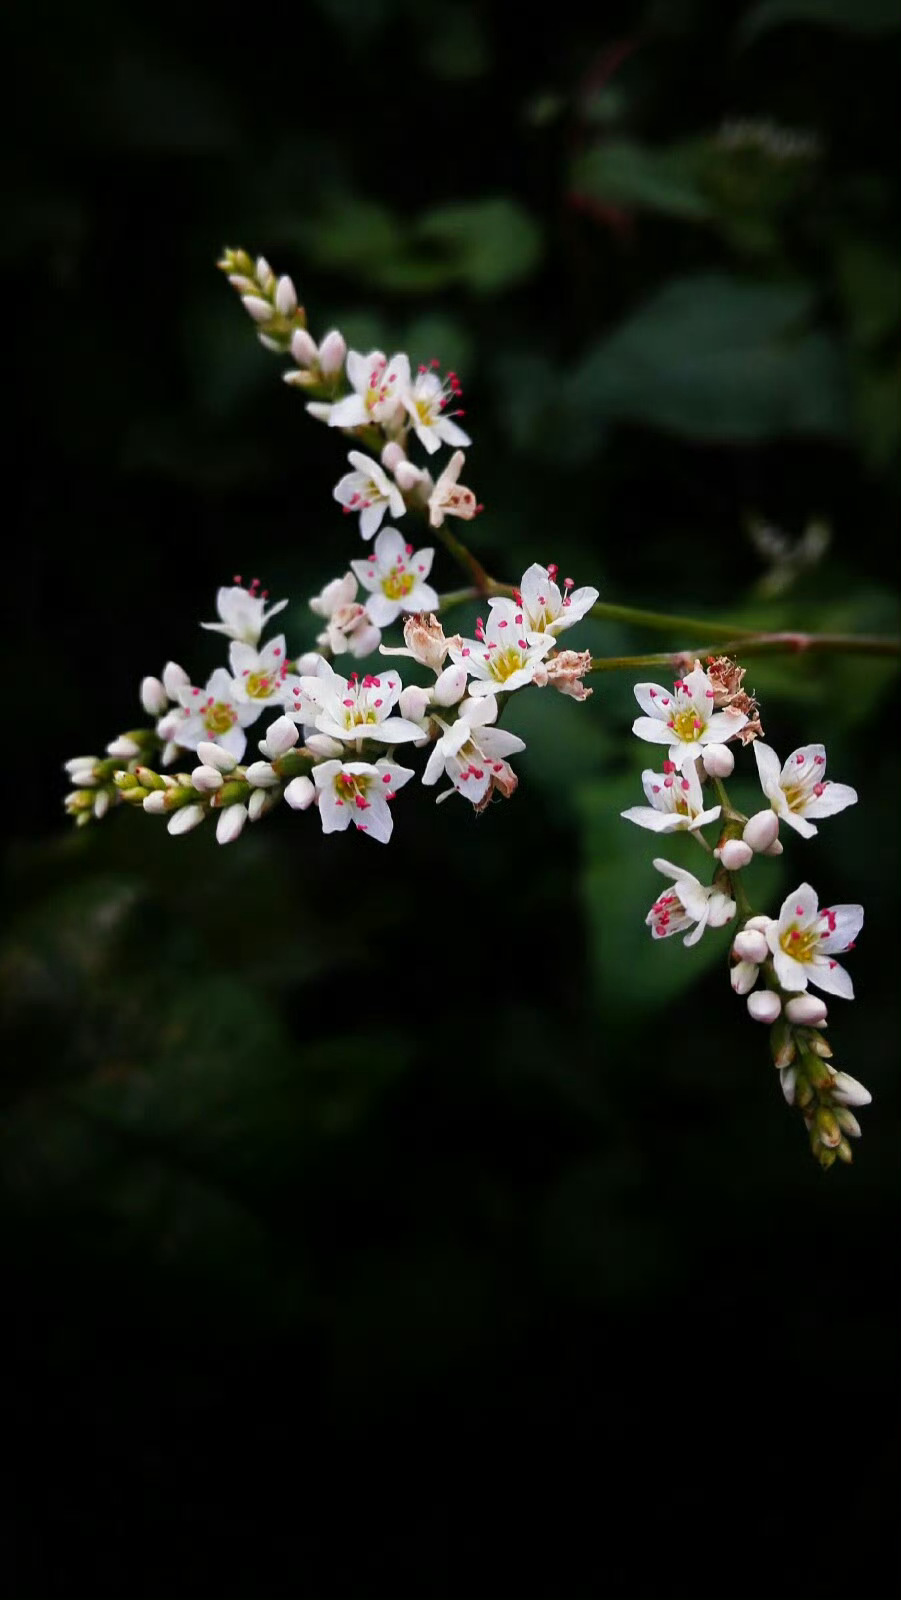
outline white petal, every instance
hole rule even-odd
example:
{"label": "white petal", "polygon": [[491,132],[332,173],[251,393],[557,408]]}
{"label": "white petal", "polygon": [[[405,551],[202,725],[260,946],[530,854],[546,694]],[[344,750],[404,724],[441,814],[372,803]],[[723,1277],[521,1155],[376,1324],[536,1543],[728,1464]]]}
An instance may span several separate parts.
{"label": "white petal", "polygon": [[835,961],[817,955],[809,965],[809,981],[825,992],[850,1000],[854,998],[853,983],[847,971]]}

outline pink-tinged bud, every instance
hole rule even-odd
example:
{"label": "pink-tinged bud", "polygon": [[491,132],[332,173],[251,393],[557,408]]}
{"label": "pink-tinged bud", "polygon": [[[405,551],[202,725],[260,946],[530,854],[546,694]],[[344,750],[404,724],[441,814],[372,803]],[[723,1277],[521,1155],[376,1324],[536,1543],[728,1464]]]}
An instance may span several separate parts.
{"label": "pink-tinged bud", "polygon": [[819,1025],[826,1021],[827,1013],[827,1007],[825,1002],[817,996],[807,993],[792,997],[787,1001],[785,1009],[787,1018],[793,1023],[801,1025]]}
{"label": "pink-tinged bud", "polygon": [[201,793],[211,793],[222,787],[223,781],[222,773],[215,767],[210,765],[200,765],[194,769],[191,775],[191,782],[193,787]]}
{"label": "pink-tinged bud", "polygon": [[316,344],[308,332],[304,329],[296,329],[292,335],[291,344],[291,355],[299,367],[308,368],[316,362],[318,354]]}
{"label": "pink-tinged bud", "polygon": [[744,925],[744,931],[753,930],[757,929],[766,934],[773,920],[768,915],[758,914],[747,919]]}
{"label": "pink-tinged bud", "polygon": [[430,704],[431,696],[428,690],[418,686],[408,686],[401,691],[398,702],[398,706],[401,716],[411,721],[418,722],[423,718]]}
{"label": "pink-tinged bud", "polygon": [[217,821],[216,836],[217,842],[222,845],[234,842],[239,836],[243,829],[247,816],[247,810],[243,804],[237,803],[224,808],[221,812]]}
{"label": "pink-tinged bud", "polygon": [[[188,833],[204,821],[205,810],[199,805],[187,805],[179,809],[172,815],[167,825],[167,830],[171,835],[176,836]],[[147,799],[154,798],[148,795]]]}
{"label": "pink-tinged bud", "polygon": [[323,374],[329,376],[340,370],[343,365],[347,349],[346,342],[341,333],[336,330],[331,330],[323,339],[319,348],[319,365]]}
{"label": "pink-tinged bud", "polygon": [[143,708],[148,715],[155,718],[160,717],[165,711],[169,703],[169,698],[161,680],[152,676],[143,677],[140,687],[140,697]]}
{"label": "pink-tinged bud", "polygon": [[730,871],[739,870],[745,867],[753,858],[753,850],[741,840],[735,839],[730,839],[714,853],[720,860],[725,868]]}
{"label": "pink-tinged bud", "polygon": [[190,679],[188,673],[176,662],[170,660],[163,669],[162,680],[168,699],[174,701],[178,699],[178,693],[181,688],[190,685]]}
{"label": "pink-tinged bud", "polygon": [[742,837],[744,841],[755,852],[767,851],[778,837],[779,821],[777,814],[771,809],[764,809],[756,813],[750,818],[743,831]]}
{"label": "pink-tinged bud", "polygon": [[400,444],[395,441],[390,441],[384,446],[380,457],[381,463],[385,469],[393,473],[400,463],[406,460],[405,452]]}
{"label": "pink-tinged bud", "polygon": [[793,1106],[795,1102],[797,1075],[796,1067],[791,1066],[780,1071],[780,1084],[785,1100],[789,1106]]}
{"label": "pink-tinged bud", "polygon": [[140,753],[140,747],[135,741],[123,735],[111,741],[106,747],[107,753],[111,756],[126,760],[131,759]]}
{"label": "pink-tinged bud", "polygon": [[281,781],[269,762],[265,761],[258,761],[250,765],[246,770],[246,781],[256,788],[270,788],[278,786]]}
{"label": "pink-tinged bud", "polygon": [[289,276],[285,275],[278,280],[275,293],[275,302],[278,312],[285,318],[292,316],[297,307],[297,295],[293,282]]}
{"label": "pink-tinged bud", "polygon": [[142,803],[144,811],[153,815],[162,815],[166,810],[166,791],[155,790],[145,797]]}
{"label": "pink-tinged bud", "polygon": [[265,288],[269,289],[275,280],[275,275],[268,261],[263,255],[257,257],[254,270],[257,281],[262,284]]}
{"label": "pink-tinged bud", "polygon": [[727,746],[722,744],[708,744],[702,748],[702,760],[704,768],[709,776],[723,778],[730,776],[734,769],[734,756]]}
{"label": "pink-tinged bud", "polygon": [[259,343],[270,352],[279,354],[283,353],[283,345],[278,340],[274,339],[259,330],[257,336]]}
{"label": "pink-tinged bud", "polygon": [[402,492],[410,492],[418,485],[428,480],[430,487],[431,483],[430,475],[406,460],[398,463],[394,471],[395,480]]}
{"label": "pink-tinged bud", "polygon": [[374,653],[378,648],[381,641],[381,630],[373,623],[367,621],[354,628],[349,636],[353,655],[359,659]]}
{"label": "pink-tinged bud", "polygon": [[297,725],[287,716],[281,716],[266,729],[265,739],[260,744],[265,743],[267,755],[270,760],[276,759],[297,744],[299,736]]}
{"label": "pink-tinged bud", "polygon": [[832,1097],[836,1104],[853,1107],[860,1107],[870,1104],[872,1100],[872,1095],[860,1082],[844,1072],[838,1072],[832,1080],[831,1087]]}
{"label": "pink-tinged bud", "polygon": [[234,770],[238,763],[234,756],[216,743],[202,740],[197,747],[197,753],[204,765],[216,768],[219,772],[228,773]]}
{"label": "pink-tinged bud", "polygon": [[853,1113],[846,1107],[838,1104],[834,1109],[835,1119],[843,1133],[855,1138],[860,1137],[862,1132],[861,1127]]}
{"label": "pink-tinged bud", "polygon": [[295,665],[299,676],[316,676],[324,658],[319,652],[307,651],[302,654]]}
{"label": "pink-tinged bud", "polygon": [[740,961],[730,970],[730,981],[734,992],[741,996],[749,994],[756,984],[759,972],[758,966],[754,963],[747,961]]}
{"label": "pink-tinged bud", "polygon": [[739,960],[752,962],[759,965],[766,959],[768,952],[767,940],[761,931],[744,929],[736,937],[733,944],[733,950]]}
{"label": "pink-tinged bud", "polygon": [[761,853],[768,857],[779,857],[783,852],[783,845],[780,839],[777,838],[767,849]]}
{"label": "pink-tinged bud", "polygon": [[770,1024],[776,1021],[781,1012],[781,1002],[779,996],[771,990],[760,990],[748,995],[746,1003],[750,1015],[754,1020],[764,1023]]}
{"label": "pink-tinged bud", "polygon": [[445,668],[439,676],[434,686],[432,697],[435,703],[443,707],[448,707],[459,703],[466,691],[467,683],[467,674],[464,668],[458,665],[452,665]]}
{"label": "pink-tinged bud", "polygon": [[307,749],[324,759],[334,759],[346,754],[345,746],[341,743],[324,734],[315,733],[308,736],[305,741]]}
{"label": "pink-tinged bud", "polygon": [[256,323],[265,323],[272,319],[274,312],[273,308],[268,301],[255,295],[244,295],[242,299],[242,304]]}
{"label": "pink-tinged bud", "polygon": [[304,811],[316,800],[316,789],[314,784],[307,776],[299,776],[291,781],[287,786],[284,792],[284,799],[292,809]]}

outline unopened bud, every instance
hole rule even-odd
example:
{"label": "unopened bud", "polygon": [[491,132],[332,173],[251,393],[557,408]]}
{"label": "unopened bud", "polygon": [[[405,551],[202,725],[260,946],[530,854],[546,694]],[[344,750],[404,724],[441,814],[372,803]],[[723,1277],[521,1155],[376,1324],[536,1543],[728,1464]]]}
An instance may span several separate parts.
{"label": "unopened bud", "polygon": [[783,852],[783,845],[781,840],[776,838],[770,846],[761,853],[768,857],[779,857]]}
{"label": "unopened bud", "polygon": [[143,708],[149,716],[156,718],[164,713],[169,703],[169,698],[164,685],[160,679],[152,676],[145,676],[142,681],[140,687],[140,697]]}
{"label": "unopened bud", "polygon": [[296,669],[299,676],[316,676],[324,658],[320,653],[312,650],[303,653],[296,662]]}
{"label": "unopened bud", "polygon": [[234,770],[238,763],[235,757],[221,746],[213,742],[201,741],[197,747],[197,753],[205,765],[213,767],[223,773],[228,773]]}
{"label": "unopened bud", "polygon": [[399,464],[406,459],[405,451],[397,441],[389,441],[382,450],[380,460],[385,469],[393,473]]}
{"label": "unopened bud", "polygon": [[235,841],[242,831],[247,817],[246,807],[240,803],[234,803],[222,810],[217,821],[216,836],[218,844],[227,844]]}
{"label": "unopened bud", "polygon": [[98,792],[94,798],[93,805],[93,814],[96,820],[101,820],[108,810],[110,805],[110,795],[108,790],[104,789]]}
{"label": "unopened bud", "polygon": [[772,1028],[770,1043],[774,1064],[780,1071],[789,1067],[796,1058],[797,1050],[792,1030],[782,1017],[777,1019]]}
{"label": "unopened bud", "polygon": [[109,755],[122,759],[130,759],[140,754],[140,747],[132,738],[122,735],[110,742],[106,748]]}
{"label": "unopened bud", "polygon": [[401,691],[398,702],[398,707],[402,716],[408,720],[419,722],[424,716],[429,707],[431,696],[429,691],[419,686],[408,686]]}
{"label": "unopened bud", "polygon": [[827,1016],[827,1006],[821,998],[808,993],[792,996],[785,1005],[786,1015],[791,1022],[801,1025],[815,1026],[825,1021]]}
{"label": "unopened bud", "polygon": [[733,944],[733,950],[739,960],[753,962],[759,965],[765,961],[768,953],[768,945],[763,933],[756,929],[743,929],[736,937]]}
{"label": "unopened bud", "polygon": [[852,1137],[857,1138],[861,1136],[861,1126],[851,1111],[843,1105],[838,1104],[833,1108],[836,1120],[843,1133]]}
{"label": "unopened bud", "polygon": [[316,789],[314,784],[307,776],[300,776],[290,781],[284,792],[284,799],[292,809],[304,811],[313,803],[316,797]]}
{"label": "unopened bud", "polygon": [[367,620],[353,629],[351,635],[353,653],[356,658],[360,659],[375,652],[381,641],[381,629]]}
{"label": "unopened bud", "polygon": [[429,478],[429,474],[408,461],[401,461],[394,470],[395,480],[402,491],[409,492]]}
{"label": "unopened bud", "polygon": [[730,776],[734,769],[734,756],[726,745],[713,743],[702,747],[702,760],[704,768],[709,776],[723,778]]}
{"label": "unopened bud", "polygon": [[[167,825],[167,830],[171,835],[176,836],[188,833],[204,821],[205,813],[203,807],[197,804],[191,804],[178,809],[171,817]],[[155,797],[148,795],[148,799]]]}
{"label": "unopened bud", "polygon": [[776,840],[779,832],[779,820],[777,814],[771,809],[764,809],[754,814],[745,826],[742,836],[744,842],[755,852],[763,852],[769,849]]}
{"label": "unopened bud", "polygon": [[791,1106],[795,1104],[797,1077],[797,1072],[795,1066],[790,1066],[780,1071],[780,1086],[787,1104]]}
{"label": "unopened bud", "polygon": [[432,692],[433,701],[440,706],[447,707],[457,704],[464,696],[467,686],[467,676],[465,668],[458,665],[450,665],[443,670],[437,679]]}
{"label": "unopened bud", "polygon": [[315,342],[306,330],[298,328],[293,332],[290,346],[292,357],[300,368],[310,368],[317,359],[318,352]]}
{"label": "unopened bud", "polygon": [[853,1160],[853,1155],[851,1147],[843,1136],[836,1148],[835,1154],[846,1164],[851,1164]]}
{"label": "unopened bud", "polygon": [[256,295],[246,295],[242,297],[242,302],[251,317],[258,323],[265,323],[272,319],[274,312],[272,305],[266,300]]}
{"label": "unopened bud", "polygon": [[278,279],[275,294],[275,304],[279,313],[286,318],[292,316],[297,307],[297,294],[293,283],[290,277],[286,275]]}
{"label": "unopened bud", "polygon": [[842,1135],[834,1113],[829,1107],[820,1104],[815,1114],[814,1122],[820,1142],[828,1148],[833,1149],[839,1145]]}
{"label": "unopened bud", "polygon": [[166,790],[154,790],[146,795],[143,801],[143,808],[147,813],[155,815],[163,814],[166,810]]}
{"label": "unopened bud", "polygon": [[324,734],[314,733],[306,738],[306,748],[315,754],[325,759],[332,759],[345,755],[345,745]]}
{"label": "unopened bud", "polygon": [[282,716],[272,723],[266,731],[265,739],[260,743],[266,745],[266,754],[270,760],[276,759],[297,744],[299,736],[298,728],[295,722],[287,716]]}
{"label": "unopened bud", "polygon": [[753,858],[753,850],[740,839],[729,839],[714,852],[728,871],[740,870],[748,864]]}
{"label": "unopened bud", "polygon": [[838,1072],[832,1081],[832,1097],[836,1104],[854,1107],[860,1107],[870,1104],[872,1100],[872,1095],[860,1082],[844,1072]]}
{"label": "unopened bud", "polygon": [[177,700],[179,689],[190,684],[189,674],[176,662],[170,660],[163,669],[162,680],[168,699],[172,701]]}
{"label": "unopened bud", "polygon": [[247,807],[249,820],[253,823],[259,820],[263,813],[277,803],[276,798],[272,796],[271,791],[263,788],[256,788],[249,799]]}
{"label": "unopened bud", "polygon": [[741,996],[749,994],[756,984],[759,973],[759,968],[756,964],[749,961],[741,961],[731,968],[730,981],[734,992]]}
{"label": "unopened bud", "polygon": [[331,330],[323,339],[319,347],[319,365],[323,374],[329,376],[340,370],[344,362],[347,348],[345,339],[338,330]]}
{"label": "unopened bud", "polygon": [[257,761],[247,767],[245,775],[246,781],[255,788],[269,788],[278,786],[280,782],[279,776],[268,761]]}
{"label": "unopened bud", "polygon": [[196,790],[203,793],[211,793],[222,787],[223,779],[222,772],[212,765],[200,765],[193,770],[191,777],[191,783]]}
{"label": "unopened bud", "polygon": [[763,1023],[771,1024],[777,1019],[781,1011],[781,1002],[779,997],[773,990],[759,990],[748,995],[746,1004],[750,1015],[753,1019]]}

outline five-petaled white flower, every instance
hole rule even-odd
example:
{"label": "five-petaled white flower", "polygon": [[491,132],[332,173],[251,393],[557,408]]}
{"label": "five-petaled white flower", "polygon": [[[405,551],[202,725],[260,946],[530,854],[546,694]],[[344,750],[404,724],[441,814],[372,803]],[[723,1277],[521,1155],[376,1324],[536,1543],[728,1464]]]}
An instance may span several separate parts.
{"label": "five-petaled white flower", "polygon": [[422,778],[423,785],[433,785],[445,771],[457,791],[477,806],[495,787],[508,796],[516,786],[516,779],[504,757],[525,749],[524,740],[506,730],[489,726],[497,718],[498,708],[496,699],[489,693],[479,699],[461,702],[457,719],[450,725],[435,717],[444,731],[433,747]]}
{"label": "five-petaled white flower", "polygon": [[632,731],[638,737],[651,742],[668,745],[668,757],[678,769],[698,757],[705,744],[726,742],[740,731],[748,720],[746,715],[713,710],[715,691],[707,673],[698,665],[684,679],[676,680],[672,692],[657,684],[641,683],[634,686],[637,702],[647,714],[634,720]]}
{"label": "five-petaled white flower", "polygon": [[317,677],[304,675],[298,678],[293,703],[288,702],[287,713],[320,733],[342,742],[356,742],[367,739],[390,745],[423,739],[423,729],[413,721],[389,715],[403,688],[397,671],[382,671],[378,675],[366,674],[361,680],[356,673],[348,680],[336,674],[327,662],[322,661]]}
{"label": "five-petaled white flower", "polygon": [[430,571],[434,554],[432,547],[416,551],[395,528],[385,528],[376,539],[373,552],[367,560],[353,560],[350,564],[363,587],[371,595],[365,605],[370,618],[380,629],[387,626],[403,613],[430,612],[437,609],[439,602],[437,592],[424,581]]}
{"label": "five-petaled white flower", "polygon": [[[545,567],[535,562],[524,574],[515,597],[525,617],[526,625],[534,631],[557,635],[580,620],[598,599],[598,590],[587,586],[574,590],[572,579],[565,579],[562,592],[556,581],[559,568],[554,564]],[[498,600],[490,600],[489,604],[496,607]]]}
{"label": "five-petaled white flower", "polygon": [[451,457],[434,485],[428,479],[428,503],[430,525],[436,528],[442,526],[446,516],[456,516],[464,520],[471,520],[482,508],[477,504],[475,494],[457,480],[466,461],[463,450],[457,450]]}
{"label": "five-petaled white flower", "polygon": [[316,644],[321,648],[327,648],[335,655],[349,652],[359,659],[370,654],[380,645],[381,633],[370,617],[366,606],[356,600],[359,585],[352,572],[347,572],[342,578],[332,580],[326,584],[318,596],[311,597],[308,603],[313,613],[326,619],[326,628],[317,637]]}
{"label": "five-petaled white flower", "polygon": [[203,628],[252,645],[256,645],[267,622],[287,606],[288,600],[282,600],[267,608],[268,592],[264,591],[258,594],[259,580],[255,578],[247,589],[237,579],[233,587],[220,587],[217,592],[216,605],[221,621],[212,623],[200,623]]}
{"label": "five-petaled white flower", "polygon": [[232,641],[229,652],[229,661],[234,680],[236,698],[246,703],[255,704],[260,711],[269,705],[280,704],[284,697],[287,675],[285,635],[279,635],[266,643],[261,650],[241,641]]}
{"label": "five-petaled white flower", "polygon": [[195,750],[201,741],[212,741],[240,761],[246,747],[245,729],[257,719],[264,708],[262,703],[242,698],[237,685],[225,668],[216,668],[203,689],[190,685],[179,688],[178,696],[183,712],[182,720],[170,736],[178,746]]}
{"label": "five-petaled white flower", "polygon": [[378,462],[360,452],[350,451],[348,459],[355,470],[343,476],[333,490],[333,497],[344,507],[346,514],[359,512],[361,537],[368,540],[376,533],[387,510],[394,518],[403,515],[406,508],[403,495]]}
{"label": "five-petaled white flower", "polygon": [[393,820],[389,806],[397,791],[414,776],[413,770],[404,768],[381,757],[376,763],[328,761],[316,765],[312,772],[323,830],[327,833],[345,830],[351,823],[360,831],[381,842],[389,841],[393,828]]}
{"label": "five-petaled white flower", "polygon": [[631,807],[621,813],[622,817],[654,832],[670,832],[682,830],[696,830],[717,819],[721,810],[719,804],[706,810],[696,762],[688,762],[680,774],[671,761],[664,761],[662,773],[658,774],[649,769],[642,772],[642,782],[649,805]]}
{"label": "five-petaled white flower", "polygon": [[707,926],[718,927],[730,921],[735,914],[735,902],[711,886],[704,886],[691,873],[660,858],[656,858],[653,863],[654,867],[674,882],[674,888],[661,895],[651,908],[645,920],[651,928],[653,939],[665,938],[691,928],[683,942],[687,947],[698,942]]}
{"label": "five-petaled white flower", "polygon": [[330,427],[352,428],[374,423],[390,428],[401,420],[410,384],[409,359],[404,353],[396,353],[388,362],[381,351],[375,350],[365,354],[349,349],[346,359],[346,374],[354,392],[331,405],[327,419]]}
{"label": "five-petaled white flower", "polygon": [[863,923],[864,913],[861,905],[843,904],[819,910],[816,892],[809,884],[804,883],[783,902],[778,920],[770,921],[766,934],[777,978],[783,989],[791,991],[805,990],[809,982],[825,992],[850,1000],[855,996],[849,974],[833,959],[834,955],[851,949]]}
{"label": "five-petaled white flower", "polygon": [[460,399],[462,391],[455,373],[450,372],[443,382],[434,368],[439,364],[434,360],[431,367],[420,366],[417,376],[404,397],[404,404],[410,416],[414,431],[428,453],[435,453],[442,443],[453,446],[469,446],[471,439],[451,418],[453,414],[463,415],[462,411],[447,413],[448,401]]}
{"label": "five-petaled white flower", "polygon": [[762,789],[779,817],[805,838],[815,835],[818,830],[808,818],[820,819],[837,813],[857,801],[857,794],[853,787],[825,780],[826,760],[825,746],[818,744],[806,745],[793,752],[780,769],[778,757],[772,748],[758,740],[753,744]]}
{"label": "five-petaled white flower", "polygon": [[494,605],[486,627],[479,620],[476,639],[461,639],[460,644],[451,644],[449,652],[454,663],[463,666],[474,680],[470,689],[472,696],[489,695],[516,690],[542,676],[540,668],[544,658],[556,644],[552,634],[529,630],[521,608],[512,599],[502,599]]}

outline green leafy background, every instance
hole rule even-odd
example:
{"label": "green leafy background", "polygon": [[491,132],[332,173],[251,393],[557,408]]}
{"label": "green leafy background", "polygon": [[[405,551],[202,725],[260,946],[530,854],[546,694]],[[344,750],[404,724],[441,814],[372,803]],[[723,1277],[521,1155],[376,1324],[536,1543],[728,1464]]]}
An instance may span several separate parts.
{"label": "green leafy background", "polygon": [[[314,818],[278,814],[223,851],[206,828],[178,841],[131,812],[75,835],[63,825],[61,760],[134,723],[138,679],[173,656],[202,674],[222,653],[199,628],[218,583],[250,570],[283,595],[292,649],[313,640],[305,599],[358,552],[330,497],[347,446],[308,420],[212,264],[224,243],[261,251],[298,282],[313,327],[457,367],[474,441],[466,473],[488,509],[472,530],[487,568],[508,580],[540,558],[617,601],[773,628],[897,632],[901,310],[896,143],[899,6],[886,0],[559,6],[533,26],[505,5],[322,0],[280,14],[34,2],[13,7],[3,253],[11,422],[5,885],[0,967],[4,1027],[0,1239],[7,1310],[5,1568],[16,1600],[77,1596],[724,1596],[893,1594],[896,1382],[898,678],[890,662],[840,657],[766,658],[749,672],[777,751],[824,738],[833,775],[858,786],[861,803],[750,875],[756,903],[770,909],[805,876],[828,902],[863,901],[868,918],[853,965],[858,1002],[830,1013],[835,1058],[875,1091],[853,1168],[819,1173],[768,1065],[767,1041],[728,990],[726,934],[652,948],[642,919],[656,889],[655,842],[618,818],[640,795],[631,675],[601,675],[587,707],[535,693],[511,704],[508,722],[528,740],[517,796],[482,816],[405,791],[391,848],[321,835]],[[608,654],[706,643],[591,622],[583,641]],[[758,524],[782,529],[794,553],[775,563],[751,536]],[[829,538],[816,563],[801,538],[817,522]]]}

